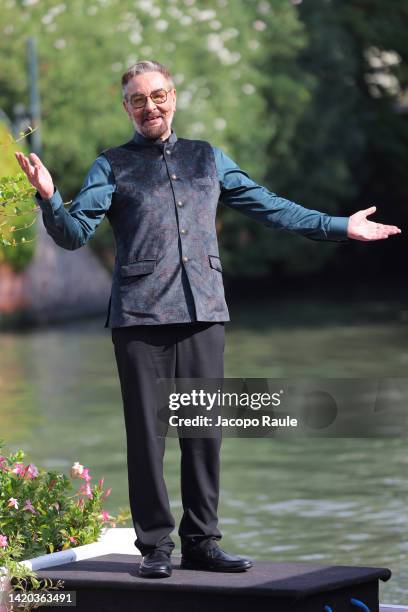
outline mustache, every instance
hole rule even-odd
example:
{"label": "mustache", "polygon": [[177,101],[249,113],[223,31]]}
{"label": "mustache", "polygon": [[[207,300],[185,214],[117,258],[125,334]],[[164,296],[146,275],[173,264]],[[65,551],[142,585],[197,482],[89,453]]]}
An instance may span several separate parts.
{"label": "mustache", "polygon": [[162,118],[164,116],[161,114],[146,114],[144,115],[143,116],[143,121],[146,121],[148,119],[158,118]]}

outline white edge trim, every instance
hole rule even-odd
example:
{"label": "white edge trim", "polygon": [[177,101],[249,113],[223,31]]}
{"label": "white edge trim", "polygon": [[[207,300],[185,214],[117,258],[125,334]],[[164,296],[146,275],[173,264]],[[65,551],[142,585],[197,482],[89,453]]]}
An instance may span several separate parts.
{"label": "white edge trim", "polygon": [[107,554],[118,553],[139,555],[139,551],[134,547],[135,533],[133,528],[107,528],[102,533],[97,542],[72,548],[57,552],[39,556],[34,558],[21,561],[21,564],[34,571],[90,558]]}

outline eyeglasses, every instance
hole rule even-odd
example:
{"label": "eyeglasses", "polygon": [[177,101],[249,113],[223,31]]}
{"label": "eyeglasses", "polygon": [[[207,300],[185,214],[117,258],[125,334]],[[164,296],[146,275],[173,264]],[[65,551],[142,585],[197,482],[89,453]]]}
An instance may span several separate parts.
{"label": "eyeglasses", "polygon": [[154,104],[161,104],[167,102],[167,94],[174,88],[168,89],[170,90],[159,89],[152,92],[151,94],[147,96],[143,94],[135,94],[129,97],[129,101],[131,106],[135,109],[144,107],[148,97],[152,100]]}

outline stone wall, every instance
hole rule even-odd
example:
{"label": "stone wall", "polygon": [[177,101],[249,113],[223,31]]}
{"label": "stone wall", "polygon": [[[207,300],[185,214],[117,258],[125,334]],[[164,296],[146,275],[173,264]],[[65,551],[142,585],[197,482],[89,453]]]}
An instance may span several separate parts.
{"label": "stone wall", "polygon": [[33,259],[23,273],[15,273],[7,263],[0,265],[0,317],[3,321],[19,319],[29,321],[35,324],[43,324],[105,313],[107,310],[111,286],[111,275],[104,267],[88,245],[74,251],[69,251],[57,246],[45,230],[40,213],[37,225],[38,229],[36,248]]}

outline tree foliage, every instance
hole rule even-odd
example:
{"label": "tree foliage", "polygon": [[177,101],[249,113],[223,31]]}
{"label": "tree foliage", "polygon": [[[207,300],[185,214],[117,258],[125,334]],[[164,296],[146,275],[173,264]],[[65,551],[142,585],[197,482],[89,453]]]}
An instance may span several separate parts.
{"label": "tree foliage", "polygon": [[[279,187],[296,201],[301,201],[308,207],[339,214],[346,214],[376,204],[378,221],[404,226],[408,220],[406,206],[408,187],[405,178],[408,161],[408,38],[405,33],[408,22],[408,6],[406,2],[397,0],[392,5],[382,0],[308,0],[299,4],[299,14],[308,36],[308,43],[297,59],[303,73],[311,78],[311,103],[306,107],[290,145],[292,154],[269,166],[268,177],[278,178]],[[399,238],[368,248],[361,244],[341,252],[342,265],[337,270],[359,270],[367,274],[368,269],[388,271],[397,268],[397,262],[403,255],[404,242]],[[294,271],[301,270],[303,265],[317,269],[331,249],[316,249],[316,245],[305,241],[287,255],[286,265]]]}
{"label": "tree foliage", "polygon": [[[404,26],[408,19],[406,2],[396,0],[392,10],[381,0],[223,0],[37,0],[5,0],[0,15],[0,105],[10,117],[17,102],[27,104],[26,37],[36,36],[39,53],[39,83],[42,101],[43,160],[51,171],[65,201],[73,198],[93,160],[105,148],[126,141],[133,130],[121,106],[120,75],[132,62],[151,57],[167,65],[174,75],[179,98],[174,127],[180,136],[208,140],[234,158],[251,176],[275,192],[307,206],[333,214],[344,214],[378,201],[389,206],[389,222],[395,222],[394,211],[402,208],[407,188],[404,179],[408,152],[406,116],[398,112],[407,87],[407,62],[408,44]],[[337,248],[274,232],[229,210],[222,210],[219,220],[223,257],[227,272],[252,275],[274,270],[296,273],[319,269]],[[92,243],[112,246],[110,230],[104,222]]]}

